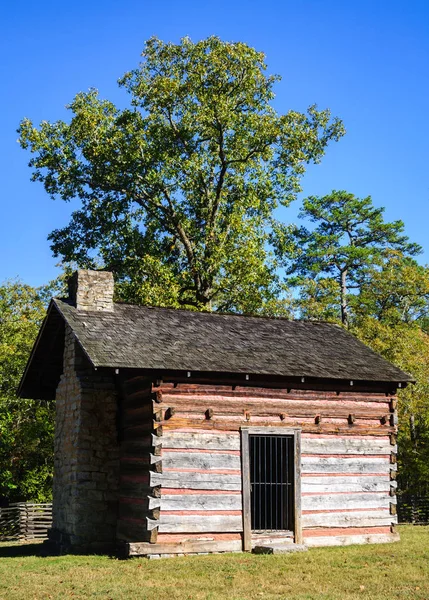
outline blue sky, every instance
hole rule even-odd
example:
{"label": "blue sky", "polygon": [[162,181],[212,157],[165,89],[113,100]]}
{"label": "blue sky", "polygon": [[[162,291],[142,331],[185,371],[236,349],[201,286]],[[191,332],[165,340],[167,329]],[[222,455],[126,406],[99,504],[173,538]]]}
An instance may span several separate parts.
{"label": "blue sky", "polygon": [[[102,96],[123,104],[124,92],[118,89],[116,81],[126,71],[137,65],[144,41],[153,35],[174,43],[187,34],[196,41],[214,33],[227,41],[243,41],[265,52],[269,71],[282,75],[282,80],[276,87],[276,106],[279,111],[304,110],[311,104],[316,103],[344,120],[348,134],[338,143],[331,145],[321,164],[310,168],[303,181],[304,195],[323,195],[334,189],[345,189],[359,196],[372,195],[374,203],[386,207],[386,219],[404,219],[408,236],[426,249],[420,261],[429,263],[429,245],[426,241],[429,224],[428,114],[429,84],[429,2],[425,0],[228,0],[209,2],[186,0],[144,0],[138,1],[76,0],[72,3],[21,0],[2,4],[0,47],[0,162],[2,170],[0,225],[0,280],[17,277],[33,285],[40,285],[55,277],[58,272],[46,238],[52,229],[65,225],[76,204],[53,201],[46,195],[41,184],[30,182],[29,155],[19,148],[15,129],[24,116],[36,122],[68,117],[65,106],[77,92],[96,86]],[[300,206],[296,203],[280,214],[285,221],[293,221]]]}

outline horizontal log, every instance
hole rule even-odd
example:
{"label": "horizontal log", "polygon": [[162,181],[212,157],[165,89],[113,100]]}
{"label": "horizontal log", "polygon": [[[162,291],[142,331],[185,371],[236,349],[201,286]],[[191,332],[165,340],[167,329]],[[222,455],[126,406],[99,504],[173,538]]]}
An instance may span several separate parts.
{"label": "horizontal log", "polygon": [[317,536],[313,537],[309,536],[304,538],[305,544],[311,547],[342,546],[351,545],[385,543],[401,541],[398,534],[384,533],[386,534],[371,534],[357,535],[335,536]]}
{"label": "horizontal log", "polygon": [[[385,436],[396,432],[396,428],[385,425],[381,425],[363,426],[358,423],[351,426],[344,424],[340,425],[324,422],[318,425],[296,421],[292,422],[283,421],[279,419],[275,427],[280,427],[291,428],[296,427],[301,429],[303,433],[324,434],[333,434],[350,435],[354,437],[359,435],[380,436]],[[189,418],[183,418],[175,416],[173,419],[163,421],[155,426],[163,426],[163,433],[181,429],[208,430],[217,432],[224,431],[239,431],[248,422],[237,420],[217,420],[216,418],[212,420]],[[262,421],[258,422],[258,427],[273,427],[273,421]]]}
{"label": "horizontal log", "polygon": [[122,427],[127,427],[135,425],[144,424],[144,423],[152,420],[154,412],[152,401],[148,401],[150,402],[143,403],[136,408],[131,408],[127,406],[122,406],[121,417],[121,423]]}
{"label": "horizontal log", "polygon": [[178,510],[204,510],[208,511],[225,510],[242,510],[242,499],[241,495],[221,494],[181,494],[169,495],[163,493],[161,499],[161,510],[171,511]]}
{"label": "horizontal log", "polygon": [[378,455],[376,454],[386,455],[390,454],[394,449],[390,443],[389,436],[384,439],[366,440],[365,438],[359,439],[354,439],[340,438],[333,436],[330,439],[326,438],[316,439],[303,437],[301,442],[303,454],[363,454]]}
{"label": "horizontal log", "polygon": [[162,474],[150,472],[149,476],[150,480],[150,485],[154,486],[159,485],[165,488],[175,489],[180,488],[184,489],[203,490],[211,490],[240,491],[242,482],[241,475],[209,473],[187,472],[177,472],[166,471]]}
{"label": "horizontal log", "polygon": [[205,470],[217,469],[234,470],[241,469],[241,461],[239,456],[228,454],[214,454],[198,452],[170,452],[167,450],[162,453],[163,468],[167,469],[171,468],[180,469],[190,468],[194,469]]}
{"label": "horizontal log", "polygon": [[188,542],[211,541],[221,541],[242,540],[241,532],[228,532],[230,533],[217,532],[208,534],[206,533],[188,533],[184,535],[180,533],[158,533],[157,543],[179,543]]}
{"label": "horizontal log", "polygon": [[218,435],[213,433],[199,433],[168,431],[163,435],[162,442],[164,449],[189,449],[234,450],[240,450],[240,437],[238,433],[230,434],[226,433]]}
{"label": "horizontal log", "polygon": [[128,546],[128,556],[143,556],[153,554],[185,554],[219,552],[238,552],[242,550],[242,542],[239,538],[238,540],[222,540],[198,541],[178,543],[157,543],[153,544],[141,543],[130,543]]}
{"label": "horizontal log", "polygon": [[387,510],[382,510],[378,511],[362,511],[346,512],[328,513],[306,514],[302,514],[302,528],[331,527],[335,528],[338,527],[375,527],[390,526],[392,523],[392,519]]}
{"label": "horizontal log", "polygon": [[140,437],[135,438],[131,439],[125,438],[121,443],[121,448],[122,452],[126,453],[130,453],[134,452],[138,453],[140,451],[142,452],[154,447],[162,445],[162,441],[160,437],[157,436],[150,432],[146,432]]}
{"label": "horizontal log", "polygon": [[390,492],[392,484],[388,475],[381,477],[377,475],[375,476],[353,476],[343,477],[339,476],[331,477],[303,477],[301,481],[302,494],[313,493],[319,493],[358,492]]}
{"label": "horizontal log", "polygon": [[120,487],[120,493],[121,497],[129,497],[142,498],[148,495],[156,496],[160,496],[161,492],[160,488],[160,484],[152,485],[149,482],[149,477],[153,474],[150,472],[147,477],[147,481],[146,483],[135,481],[125,478],[121,478]]}
{"label": "horizontal log", "polygon": [[[154,436],[150,433],[148,433],[140,438],[132,439],[126,439],[121,442],[121,452],[122,456],[145,456],[149,451],[155,447],[153,443],[153,438]],[[155,438],[159,440],[161,438]]]}
{"label": "horizontal log", "polygon": [[131,504],[135,504],[140,506],[142,510],[146,510],[149,511],[155,509],[160,508],[161,504],[160,496],[153,496],[149,494],[143,497],[121,497],[119,502],[119,506],[122,506]]}
{"label": "horizontal log", "polygon": [[131,424],[127,427],[124,427],[122,433],[124,441],[135,440],[139,440],[152,433],[154,427],[153,420],[149,420],[143,424]]}
{"label": "horizontal log", "polygon": [[149,463],[149,456],[143,461],[121,461],[120,465],[120,469],[121,475],[128,476],[143,476],[149,472],[152,467]]}
{"label": "horizontal log", "polygon": [[[279,422],[291,428],[305,424],[315,426],[314,414],[302,416],[287,415],[286,413],[281,413],[270,415],[259,415],[248,412],[232,415],[224,415],[216,412],[214,417],[210,420],[205,419],[206,423],[216,420],[218,423],[234,421],[241,424],[241,426],[264,426],[269,425],[274,428]],[[328,424],[340,427],[347,425],[358,425],[361,427],[384,427],[387,432],[388,424],[381,425],[381,420],[377,417],[367,417],[355,419],[351,422],[347,416],[337,415],[331,416],[324,416],[318,428]],[[204,413],[185,412],[177,410],[175,417],[167,421],[171,423],[177,423],[178,420],[185,419],[194,419],[205,418]]]}
{"label": "horizontal log", "polygon": [[315,457],[302,455],[302,473],[341,473],[345,474],[350,473],[389,473],[390,469],[397,465],[391,465],[389,459],[367,457],[357,458],[349,458]]}
{"label": "horizontal log", "polygon": [[141,522],[119,519],[117,522],[117,539],[120,540],[134,542],[152,542],[156,540],[157,531],[148,530],[147,523],[147,518]]}
{"label": "horizontal log", "polygon": [[[390,444],[389,436],[383,439],[376,438],[371,440],[361,439],[355,439],[339,438],[333,435],[332,438],[302,438],[302,452],[314,454],[389,454],[397,448]],[[236,450],[240,449],[240,439],[238,433],[234,434],[220,434],[180,432],[174,431],[168,431],[164,434],[162,442],[164,449],[171,448],[175,449],[182,448],[186,448],[222,450]]]}
{"label": "horizontal log", "polygon": [[125,377],[120,373],[120,384],[122,389],[124,393],[128,395],[140,391],[145,391],[150,392],[152,388],[152,383],[151,379],[145,376],[131,376]]}
{"label": "horizontal log", "polygon": [[166,515],[161,512],[159,521],[148,521],[148,528],[157,526],[160,533],[182,533],[223,532],[241,532],[243,527],[241,515],[214,515],[210,516],[192,515]]}
{"label": "horizontal log", "polygon": [[259,545],[264,545],[268,544],[285,542],[285,543],[293,541],[294,536],[293,531],[268,531],[270,532],[262,531],[252,531],[251,536],[251,540],[252,548]]}
{"label": "horizontal log", "polygon": [[119,502],[118,514],[120,519],[135,519],[142,520],[147,518],[154,519],[154,520],[159,519],[160,513],[160,508],[149,509],[145,503],[141,503]]}
{"label": "horizontal log", "polygon": [[386,492],[384,493],[366,493],[362,494],[356,493],[316,495],[312,496],[302,496],[302,511],[325,510],[339,510],[381,508],[388,509],[394,499]]}
{"label": "horizontal log", "polygon": [[161,387],[164,395],[176,395],[217,396],[240,397],[260,397],[278,399],[302,399],[306,401],[309,399],[335,399],[342,398],[350,400],[387,403],[392,397],[384,393],[364,392],[351,391],[349,388],[338,395],[337,390],[329,389],[304,389],[306,386],[286,387],[275,386],[262,387],[235,385],[218,385],[199,383],[191,384],[187,382],[185,383],[179,383],[175,386],[171,383],[163,383]]}
{"label": "horizontal log", "polygon": [[317,414],[327,417],[340,417],[347,418],[351,411],[357,418],[366,419],[381,419],[389,410],[388,398],[384,403],[354,402],[339,400],[337,396],[330,400],[309,399],[303,402],[294,400],[285,399],[281,401],[264,398],[255,398],[247,397],[239,398],[220,396],[212,398],[208,396],[164,395],[164,400],[167,405],[175,408],[178,412],[203,414],[210,408],[218,415],[238,415],[248,412],[253,416],[263,416],[278,415],[282,413],[294,417],[311,417]]}

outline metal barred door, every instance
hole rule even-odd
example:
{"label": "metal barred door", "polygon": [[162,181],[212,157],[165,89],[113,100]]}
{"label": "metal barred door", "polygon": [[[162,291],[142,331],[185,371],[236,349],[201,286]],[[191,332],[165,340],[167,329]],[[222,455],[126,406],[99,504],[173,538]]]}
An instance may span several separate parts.
{"label": "metal barred door", "polygon": [[250,457],[251,511],[251,530],[256,531],[293,531],[294,527],[294,439],[293,435],[249,435]]}

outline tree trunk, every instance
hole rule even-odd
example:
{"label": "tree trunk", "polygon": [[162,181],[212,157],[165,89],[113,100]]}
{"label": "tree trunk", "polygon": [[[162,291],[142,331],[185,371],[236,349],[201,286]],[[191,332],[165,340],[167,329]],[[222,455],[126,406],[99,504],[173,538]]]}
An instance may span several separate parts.
{"label": "tree trunk", "polygon": [[348,317],[347,294],[347,269],[341,270],[340,280],[341,294],[340,292],[341,302],[341,317],[342,323],[347,329],[348,325]]}

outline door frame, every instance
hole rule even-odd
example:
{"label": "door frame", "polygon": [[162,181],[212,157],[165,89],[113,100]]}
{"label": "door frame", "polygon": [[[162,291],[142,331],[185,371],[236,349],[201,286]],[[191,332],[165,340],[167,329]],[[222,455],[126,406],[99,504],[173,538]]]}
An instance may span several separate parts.
{"label": "door frame", "polygon": [[284,435],[293,436],[294,440],[294,542],[298,544],[302,544],[301,499],[301,428],[269,427],[240,427],[241,443],[242,496],[243,532],[243,551],[252,551],[251,509],[250,466],[250,451],[249,436],[254,434],[257,435]]}

